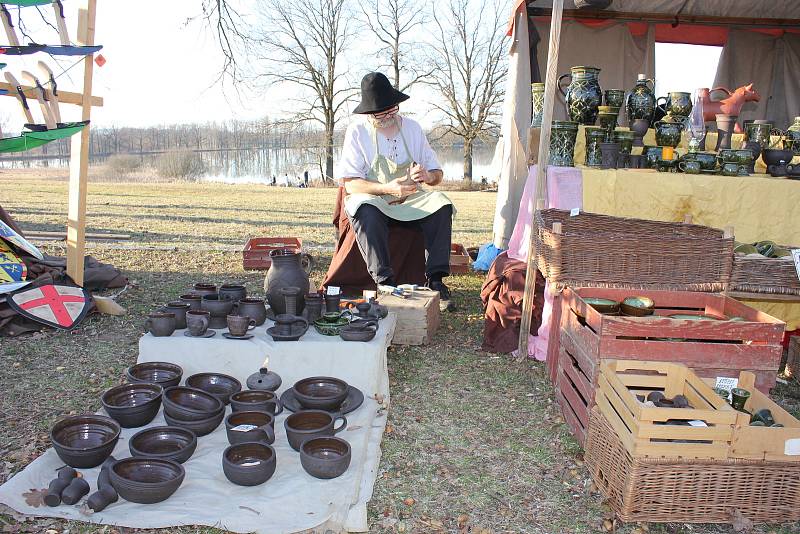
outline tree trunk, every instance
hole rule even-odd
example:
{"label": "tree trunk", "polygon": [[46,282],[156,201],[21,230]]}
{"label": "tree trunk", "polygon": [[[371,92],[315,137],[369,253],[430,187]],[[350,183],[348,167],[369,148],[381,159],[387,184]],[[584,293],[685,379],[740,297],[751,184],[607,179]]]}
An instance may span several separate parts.
{"label": "tree trunk", "polygon": [[473,144],[474,140],[464,138],[464,173],[463,180],[465,184],[471,184],[473,175]]}
{"label": "tree trunk", "polygon": [[325,182],[333,181],[333,149],[334,125],[331,120],[326,126],[325,133]]}

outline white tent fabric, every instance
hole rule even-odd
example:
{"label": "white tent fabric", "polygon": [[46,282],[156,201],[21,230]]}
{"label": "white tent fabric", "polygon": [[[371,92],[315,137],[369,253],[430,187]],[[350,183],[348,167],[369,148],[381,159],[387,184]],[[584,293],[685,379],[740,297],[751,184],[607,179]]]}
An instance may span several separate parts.
{"label": "white tent fabric", "polygon": [[[621,12],[665,14],[674,15],[680,13],[681,15],[747,18],[751,19],[755,16],[767,19],[800,19],[800,3],[796,0],[614,0],[612,4],[608,10]],[[534,7],[551,8],[552,0],[537,0],[528,3]],[[575,9],[575,0],[565,0],[564,9]]]}
{"label": "white tent fabric", "polygon": [[523,192],[527,177],[527,142],[532,110],[530,91],[531,67],[527,17],[523,9],[516,13],[510,51],[510,62],[506,90],[501,131],[503,143],[502,168],[499,181],[494,223],[494,245],[501,249],[505,249],[513,231],[519,208],[518,202],[508,202],[507,199],[519,199]]}

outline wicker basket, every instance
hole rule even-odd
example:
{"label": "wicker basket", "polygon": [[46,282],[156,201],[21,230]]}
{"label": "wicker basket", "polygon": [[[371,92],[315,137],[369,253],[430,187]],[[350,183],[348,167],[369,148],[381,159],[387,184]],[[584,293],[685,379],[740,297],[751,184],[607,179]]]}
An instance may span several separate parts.
{"label": "wicker basket", "polygon": [[792,257],[776,258],[768,258],[757,255],[734,254],[731,281],[732,290],[738,291],[773,294],[800,295],[800,282]]}
{"label": "wicker basket", "polygon": [[595,407],[591,412],[585,459],[595,482],[621,520],[628,521],[698,523],[732,523],[736,511],[755,522],[787,522],[800,520],[800,464],[758,460],[657,458],[632,457],[626,450],[617,434],[602,414]]}
{"label": "wicker basket", "polygon": [[[686,290],[716,292],[728,289],[731,276],[734,239],[725,237],[722,230],[696,225],[623,218],[582,212],[574,217],[567,211],[548,209],[536,212],[536,231],[534,235],[539,259],[538,268],[551,283],[562,285]],[[554,223],[560,223],[562,230],[558,234],[553,228]]]}

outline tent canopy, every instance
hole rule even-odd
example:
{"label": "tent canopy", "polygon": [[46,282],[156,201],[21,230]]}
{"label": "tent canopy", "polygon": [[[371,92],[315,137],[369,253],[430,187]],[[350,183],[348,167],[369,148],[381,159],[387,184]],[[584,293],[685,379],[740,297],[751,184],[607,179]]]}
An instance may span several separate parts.
{"label": "tent canopy", "polygon": [[[712,17],[724,19],[731,19],[740,18],[749,20],[751,24],[758,24],[760,20],[771,19],[778,21],[786,21],[781,25],[793,25],[790,19],[800,20],[800,3],[796,0],[613,0],[612,5],[607,9],[602,11],[612,16],[623,13],[643,15],[648,14],[670,16],[686,20],[692,17]],[[528,6],[538,8],[552,8],[552,0],[528,0]],[[576,8],[574,0],[565,0],[564,6],[565,12]]]}

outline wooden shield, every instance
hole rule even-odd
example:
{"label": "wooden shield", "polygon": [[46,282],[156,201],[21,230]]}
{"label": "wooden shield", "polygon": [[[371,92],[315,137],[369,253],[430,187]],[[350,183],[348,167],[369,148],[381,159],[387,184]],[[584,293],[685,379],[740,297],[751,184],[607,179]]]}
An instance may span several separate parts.
{"label": "wooden shield", "polygon": [[69,330],[74,327],[82,321],[90,307],[91,297],[87,291],[80,287],[56,284],[50,284],[32,288],[24,288],[8,295],[6,299],[8,305],[21,315],[43,324],[56,328]]}

